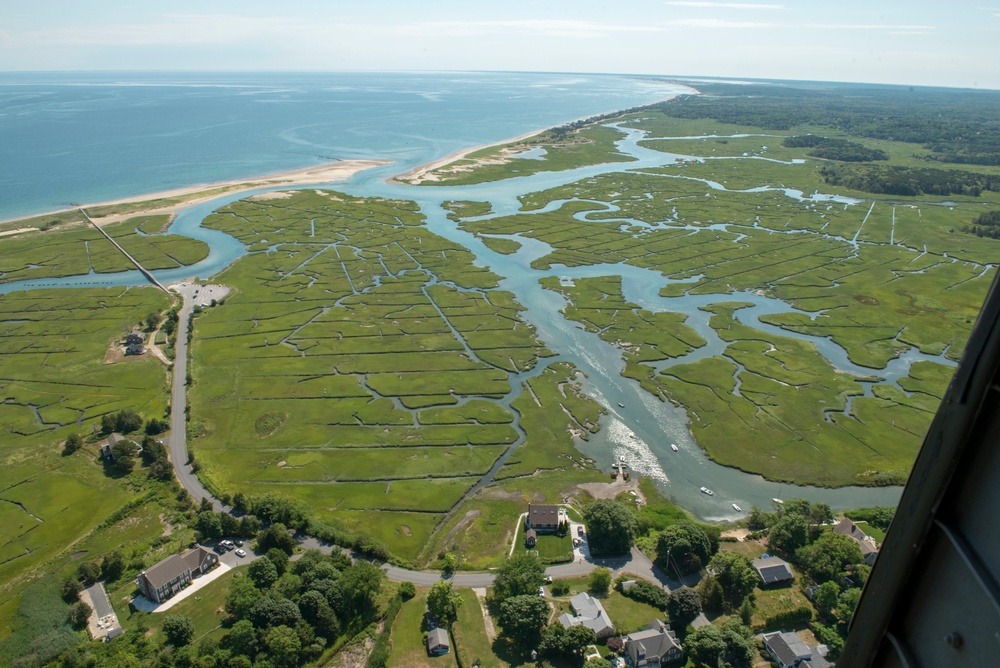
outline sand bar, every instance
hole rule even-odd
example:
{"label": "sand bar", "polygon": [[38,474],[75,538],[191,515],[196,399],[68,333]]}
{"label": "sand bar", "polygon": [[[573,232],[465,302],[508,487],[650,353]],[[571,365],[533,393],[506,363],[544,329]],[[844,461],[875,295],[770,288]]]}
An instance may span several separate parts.
{"label": "sand bar", "polygon": [[[309,185],[341,181],[360,171],[389,163],[389,160],[345,160],[256,177],[206,184],[200,184],[108,201],[79,205],[86,209],[95,209],[100,207],[149,202],[149,206],[122,213],[103,215],[90,211],[95,223],[102,225],[116,222],[139,215],[172,214],[191,205],[217,197],[224,193],[235,193],[264,187]],[[23,220],[75,210],[80,206],[2,221],[7,222]],[[181,201],[164,204],[159,200],[183,197]],[[22,228],[16,231],[10,230],[3,234],[13,234],[30,229]],[[204,192],[203,196],[196,195]]]}

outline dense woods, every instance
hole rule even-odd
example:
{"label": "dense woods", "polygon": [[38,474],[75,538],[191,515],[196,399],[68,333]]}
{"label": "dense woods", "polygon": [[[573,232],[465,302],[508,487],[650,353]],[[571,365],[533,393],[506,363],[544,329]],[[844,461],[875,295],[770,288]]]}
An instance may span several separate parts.
{"label": "dense woods", "polygon": [[933,152],[926,159],[943,162],[1000,166],[1000,119],[996,114],[1000,93],[987,91],[852,85],[818,84],[793,88],[787,86],[766,84],[740,86],[714,83],[698,85],[702,96],[684,96],[654,106],[669,115],[682,118],[712,118],[721,122],[755,126],[773,130],[788,130],[804,124],[830,127],[861,137],[918,143]]}

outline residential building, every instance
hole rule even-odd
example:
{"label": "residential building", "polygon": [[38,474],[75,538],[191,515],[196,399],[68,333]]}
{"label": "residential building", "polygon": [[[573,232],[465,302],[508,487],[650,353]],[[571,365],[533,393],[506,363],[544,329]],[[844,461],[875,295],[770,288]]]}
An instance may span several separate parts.
{"label": "residential building", "polygon": [[446,654],[450,652],[450,640],[447,631],[439,627],[429,630],[427,637],[427,650],[430,655],[434,656],[438,656]]}
{"label": "residential building", "polygon": [[126,335],[125,342],[126,345],[132,345],[137,344],[141,346],[145,342],[145,338],[142,333],[137,331],[133,331]]}
{"label": "residential building", "polygon": [[169,556],[138,575],[137,584],[143,596],[152,601],[160,603],[170,598],[190,583],[192,579],[208,571],[218,563],[218,556],[211,551],[197,544],[195,547],[183,553]]}
{"label": "residential building", "polygon": [[546,532],[551,533],[556,531],[560,522],[566,520],[563,511],[556,505],[545,505],[529,504],[528,512],[525,521],[527,529],[533,529],[537,532],[544,533]]}
{"label": "residential building", "polygon": [[768,557],[752,560],[752,565],[757,572],[761,580],[762,586],[783,585],[789,584],[794,581],[794,576],[788,563],[777,557]]}
{"label": "residential building", "polygon": [[525,544],[527,548],[531,548],[536,546],[537,540],[537,533],[535,529],[528,529],[525,534]]}
{"label": "residential building", "polygon": [[683,650],[674,633],[668,625],[659,620],[655,620],[645,630],[627,635],[625,639],[625,649],[630,665],[636,668],[652,665],[660,665],[683,660],[684,656]]}
{"label": "residential building", "polygon": [[580,593],[570,599],[570,604],[575,616],[565,613],[559,616],[558,620],[566,629],[575,626],[585,626],[593,630],[599,639],[610,637],[614,632],[614,628],[608,615],[600,601],[594,598],[587,593]]}
{"label": "residential building", "polygon": [[800,639],[795,633],[785,632],[773,632],[761,636],[767,651],[780,668],[829,668],[830,664],[820,653],[817,648],[809,645]]}
{"label": "residential building", "polygon": [[114,460],[114,455],[112,449],[117,443],[125,439],[124,435],[117,433],[113,433],[108,436],[108,438],[100,444],[100,453],[102,458],[112,461]]}
{"label": "residential building", "polygon": [[145,347],[141,344],[130,344],[126,346],[124,354],[127,356],[135,356],[142,355],[145,351]]}
{"label": "residential building", "polygon": [[845,517],[834,528],[834,532],[840,534],[849,536],[857,542],[861,551],[863,557],[866,564],[873,565],[878,555],[878,548],[873,538],[864,533],[853,521]]}

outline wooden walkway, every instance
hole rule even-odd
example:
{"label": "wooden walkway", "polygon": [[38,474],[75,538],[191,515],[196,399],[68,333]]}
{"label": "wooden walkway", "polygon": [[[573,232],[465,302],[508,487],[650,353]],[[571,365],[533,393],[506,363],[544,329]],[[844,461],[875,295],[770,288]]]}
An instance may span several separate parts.
{"label": "wooden walkway", "polygon": [[93,226],[125,256],[151,283],[166,293],[171,294],[165,286],[161,284],[158,280],[133,257],[114,239],[109,235],[99,226],[94,222],[83,208],[79,208],[80,211]]}

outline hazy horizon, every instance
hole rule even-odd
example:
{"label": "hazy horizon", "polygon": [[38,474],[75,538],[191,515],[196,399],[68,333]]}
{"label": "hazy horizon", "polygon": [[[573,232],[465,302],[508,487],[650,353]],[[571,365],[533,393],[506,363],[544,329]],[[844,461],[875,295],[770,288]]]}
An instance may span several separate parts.
{"label": "hazy horizon", "polygon": [[190,0],[178,0],[166,11],[155,7],[85,6],[61,0],[0,12],[0,72],[65,71],[333,71],[453,72],[457,71],[589,73],[866,83],[1000,89],[999,6],[890,1],[876,4],[848,0],[835,6],[816,0],[797,2],[632,1],[610,9],[600,3],[561,4],[514,0],[499,7],[446,0],[429,6],[385,0],[350,7],[307,0],[280,10],[260,0],[214,2],[211,11]]}

